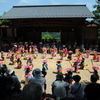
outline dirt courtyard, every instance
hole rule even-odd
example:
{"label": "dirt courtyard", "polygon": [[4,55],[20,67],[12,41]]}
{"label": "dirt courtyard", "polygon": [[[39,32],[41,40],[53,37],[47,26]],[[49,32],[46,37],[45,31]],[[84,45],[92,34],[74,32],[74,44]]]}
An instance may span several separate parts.
{"label": "dirt courtyard", "polygon": [[[56,61],[60,59],[60,58],[59,54],[55,55],[57,56],[55,57],[52,59],[51,60],[51,55],[49,54],[47,54],[46,59],[48,62],[48,69],[49,67],[46,78],[47,88],[46,92],[49,93],[51,93],[51,86],[52,82],[56,79],[56,74],[53,73],[54,70],[56,72],[57,71],[56,67],[57,69],[56,65]],[[23,67],[20,69],[14,69],[15,66],[16,68],[17,64],[13,65],[9,65],[10,60],[8,59],[4,60],[6,61],[6,65],[14,70],[20,81],[25,79],[24,76],[24,71]],[[81,81],[85,86],[89,81],[90,83],[90,77],[91,73],[90,73],[86,70],[79,70],[80,72],[79,76],[80,75],[81,77]],[[38,68],[42,69],[42,60],[44,60],[40,57],[42,57],[42,54],[39,53],[37,59],[34,59],[33,62],[34,66],[33,70],[36,68]],[[66,72],[66,68],[71,67],[70,63],[69,62],[68,60],[67,62],[67,57],[63,57],[65,58],[63,59],[61,64],[62,64],[63,71]],[[90,57],[85,59],[86,64],[87,64],[89,65],[84,67],[87,68],[92,71],[93,71],[92,67],[91,60],[93,56],[91,54]],[[93,61],[94,66],[96,66],[100,67],[100,62]],[[23,66],[26,65],[26,60],[22,60]],[[73,53],[73,58],[75,58],[75,56]],[[73,75],[74,75],[78,73],[73,73]],[[100,74],[100,69],[99,71],[99,76]],[[100,83],[99,79],[98,82],[99,83]],[[73,64],[72,61],[71,63]],[[23,88],[23,85],[22,86]]]}

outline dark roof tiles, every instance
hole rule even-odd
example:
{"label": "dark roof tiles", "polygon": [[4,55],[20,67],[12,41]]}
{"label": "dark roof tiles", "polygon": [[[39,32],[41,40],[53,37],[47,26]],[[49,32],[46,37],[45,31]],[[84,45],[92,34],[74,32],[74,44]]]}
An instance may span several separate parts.
{"label": "dark roof tiles", "polygon": [[42,6],[13,6],[13,8],[7,12],[4,16],[1,17],[4,19],[12,19],[27,18],[90,18],[94,17],[94,16],[86,6],[87,5],[46,5]]}

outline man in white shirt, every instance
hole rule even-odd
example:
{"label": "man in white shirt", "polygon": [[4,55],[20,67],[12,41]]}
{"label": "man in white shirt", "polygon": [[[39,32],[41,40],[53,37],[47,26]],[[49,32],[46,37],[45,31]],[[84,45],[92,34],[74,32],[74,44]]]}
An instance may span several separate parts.
{"label": "man in white shirt", "polygon": [[68,97],[67,93],[68,91],[69,83],[68,83],[64,81],[63,80],[63,74],[62,73],[58,73],[56,76],[56,80],[52,83],[52,93],[55,99],[58,100],[56,99],[62,100],[66,100],[67,96]]}

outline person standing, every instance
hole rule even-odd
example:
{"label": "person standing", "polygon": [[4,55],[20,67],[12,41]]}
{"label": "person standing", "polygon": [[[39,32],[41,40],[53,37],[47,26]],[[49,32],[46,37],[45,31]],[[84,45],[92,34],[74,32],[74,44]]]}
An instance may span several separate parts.
{"label": "person standing", "polygon": [[43,61],[42,68],[42,73],[44,77],[47,75],[48,67],[47,60],[43,60],[42,63]]}
{"label": "person standing", "polygon": [[56,66],[57,66],[57,70],[58,74],[60,72],[62,72],[62,67],[61,60],[58,60]]}

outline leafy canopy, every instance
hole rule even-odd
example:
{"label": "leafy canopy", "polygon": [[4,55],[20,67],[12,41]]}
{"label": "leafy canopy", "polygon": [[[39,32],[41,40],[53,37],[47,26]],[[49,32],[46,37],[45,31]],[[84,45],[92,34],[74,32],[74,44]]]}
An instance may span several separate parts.
{"label": "leafy canopy", "polygon": [[[9,20],[5,19],[1,20],[0,19],[0,24],[9,22]],[[2,14],[5,15],[7,13],[5,12]],[[2,17],[1,15],[0,18]]]}
{"label": "leafy canopy", "polygon": [[93,13],[95,16],[94,21],[95,21],[100,24],[100,0],[96,0],[96,4],[92,6],[94,7],[92,8],[96,9],[93,11]]}

